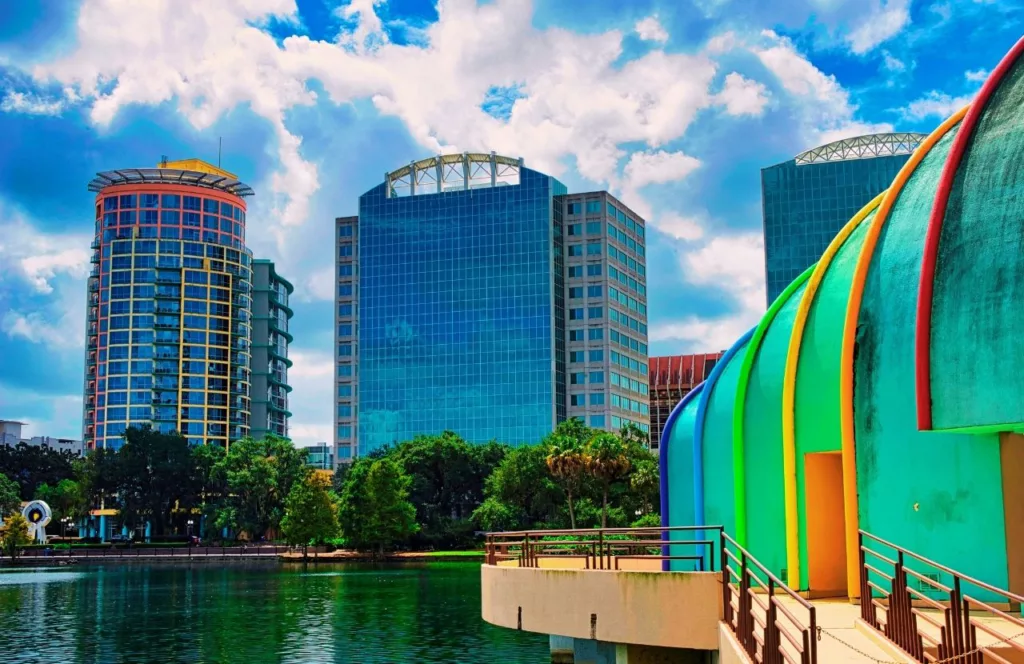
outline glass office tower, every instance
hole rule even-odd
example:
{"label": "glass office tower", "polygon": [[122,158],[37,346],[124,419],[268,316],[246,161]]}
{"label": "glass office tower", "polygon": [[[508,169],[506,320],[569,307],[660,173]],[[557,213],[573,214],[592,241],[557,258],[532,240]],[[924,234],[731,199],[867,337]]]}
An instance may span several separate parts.
{"label": "glass office tower", "polygon": [[230,173],[196,159],[167,163],[151,169],[126,169],[99,173],[88,188],[96,194],[92,270],[88,280],[84,417],[84,439],[88,448],[119,448],[126,427],[149,425],[163,432],[179,431],[193,444],[225,445],[250,433],[251,299],[252,282],[251,255],[245,244],[245,198],[254,192]]}
{"label": "glass office tower", "polygon": [[844,224],[877,195],[886,189],[925,135],[910,133],[888,133],[870,135],[836,141],[801,153],[791,160],[763,169],[761,173],[767,301],[769,305],[790,283],[819,258]]}
{"label": "glass office tower", "polygon": [[599,428],[616,429],[631,421],[647,427],[646,373],[647,331],[643,220],[605,192],[570,195],[557,179],[524,167],[521,160],[492,154],[464,153],[424,159],[385,175],[384,182],[359,198],[359,216],[336,218],[338,289],[336,320],[336,459],[340,464],[385,445],[451,429],[473,442],[536,443],[567,417],[578,417]]}
{"label": "glass office tower", "polygon": [[[494,174],[461,189],[438,192],[438,182],[431,191],[419,169],[410,174],[409,195],[401,196],[398,174],[360,197],[360,290],[358,303],[359,339],[359,454],[424,433],[436,433],[452,427],[473,443],[499,440],[511,443],[533,442],[550,432],[556,421],[556,367],[565,361],[555,356],[554,339],[562,334],[554,320],[553,240],[557,197],[566,191],[556,179],[521,167],[517,162],[496,164]],[[441,166],[462,168],[460,163]],[[477,164],[469,164],[470,176]]]}

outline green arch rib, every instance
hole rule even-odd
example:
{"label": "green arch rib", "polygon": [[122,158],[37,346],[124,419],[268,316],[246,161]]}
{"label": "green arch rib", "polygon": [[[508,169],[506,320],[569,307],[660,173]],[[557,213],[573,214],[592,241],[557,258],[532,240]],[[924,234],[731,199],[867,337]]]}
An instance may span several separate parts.
{"label": "green arch rib", "polygon": [[[743,546],[747,546],[746,494],[744,464],[744,423],[745,405],[751,371],[756,357],[769,328],[784,305],[789,302],[795,292],[806,284],[817,264],[813,264],[785,288],[772,304],[758,325],[747,347],[740,370],[733,416],[733,452],[732,456],[736,530],[737,541]],[[781,452],[781,421],[780,423],[778,444]],[[780,383],[780,419],[781,417],[781,381]]]}

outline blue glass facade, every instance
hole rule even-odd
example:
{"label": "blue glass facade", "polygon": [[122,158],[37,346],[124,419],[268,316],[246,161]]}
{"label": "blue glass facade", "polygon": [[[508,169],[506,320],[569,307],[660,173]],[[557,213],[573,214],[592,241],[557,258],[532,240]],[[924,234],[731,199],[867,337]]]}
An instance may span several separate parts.
{"label": "blue glass facade", "polygon": [[565,407],[564,316],[558,313],[556,290],[562,285],[560,246],[561,203],[566,187],[549,176],[522,167],[518,184],[444,191],[430,195],[389,197],[384,183],[361,196],[359,208],[358,380],[358,447],[360,456],[382,446],[450,428],[474,443],[497,439],[512,444],[538,441],[552,429]]}
{"label": "blue glass facade", "polygon": [[761,170],[767,298],[769,304],[803,271],[818,260],[837,233],[862,207],[887,188],[908,158],[910,154],[895,155],[807,164],[799,164],[792,160]]}

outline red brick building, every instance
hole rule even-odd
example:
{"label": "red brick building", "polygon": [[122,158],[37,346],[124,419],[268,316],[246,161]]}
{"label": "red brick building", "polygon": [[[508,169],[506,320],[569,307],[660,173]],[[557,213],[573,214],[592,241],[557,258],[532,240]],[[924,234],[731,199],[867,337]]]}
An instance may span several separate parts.
{"label": "red brick building", "polygon": [[665,424],[673,409],[689,391],[705,380],[724,352],[715,353],[653,357],[649,358],[650,438],[651,449],[657,451]]}

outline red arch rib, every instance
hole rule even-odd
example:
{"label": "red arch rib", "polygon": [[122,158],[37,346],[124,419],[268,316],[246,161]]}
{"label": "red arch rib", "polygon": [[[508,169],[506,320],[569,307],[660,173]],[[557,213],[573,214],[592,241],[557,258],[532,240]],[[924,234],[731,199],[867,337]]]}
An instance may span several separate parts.
{"label": "red arch rib", "polygon": [[915,336],[917,417],[919,431],[931,430],[933,426],[931,391],[930,346],[935,271],[942,227],[953,183],[969,142],[990,98],[1017,60],[1024,52],[1024,38],[1021,38],[1003,58],[990,75],[972,103],[954,139],[950,153],[943,167],[927,227],[919,289]]}

